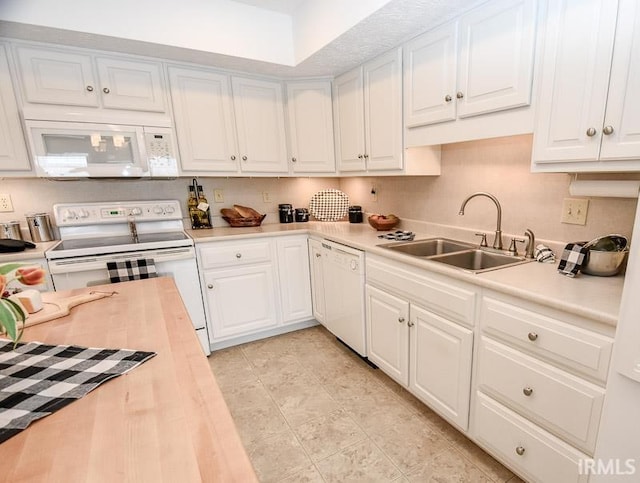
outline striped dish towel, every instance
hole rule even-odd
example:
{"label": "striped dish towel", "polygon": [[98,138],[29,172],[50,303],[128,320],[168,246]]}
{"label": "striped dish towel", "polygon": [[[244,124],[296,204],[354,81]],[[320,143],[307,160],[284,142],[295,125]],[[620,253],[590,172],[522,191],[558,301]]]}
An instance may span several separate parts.
{"label": "striped dish towel", "polygon": [[556,258],[554,252],[550,248],[543,244],[538,244],[535,249],[534,254],[535,259],[539,262],[546,263],[554,263]]}
{"label": "striped dish towel", "polygon": [[156,270],[154,259],[133,259],[114,262],[107,262],[107,266],[111,283],[152,278],[153,278],[158,276]]}
{"label": "striped dish towel", "polygon": [[565,246],[558,268],[558,273],[574,278],[581,268],[588,250],[584,248],[584,242],[580,242],[576,243],[570,243]]}

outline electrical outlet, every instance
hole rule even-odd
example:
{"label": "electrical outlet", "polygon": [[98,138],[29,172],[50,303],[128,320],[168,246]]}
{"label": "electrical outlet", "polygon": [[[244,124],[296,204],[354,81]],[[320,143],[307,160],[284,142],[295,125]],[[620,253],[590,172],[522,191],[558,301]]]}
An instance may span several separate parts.
{"label": "electrical outlet", "polygon": [[0,194],[0,212],[13,212],[14,210],[11,198],[12,197],[8,194]]}
{"label": "electrical outlet", "polygon": [[214,201],[217,203],[223,203],[224,201],[224,194],[222,189],[215,189],[214,192]]}
{"label": "electrical outlet", "polygon": [[271,202],[271,198],[270,193],[265,191],[266,192],[262,192],[262,194],[263,202],[267,203]]}
{"label": "electrical outlet", "polygon": [[581,225],[586,225],[586,221],[589,199],[568,198],[563,199],[563,208],[561,220],[562,223]]}

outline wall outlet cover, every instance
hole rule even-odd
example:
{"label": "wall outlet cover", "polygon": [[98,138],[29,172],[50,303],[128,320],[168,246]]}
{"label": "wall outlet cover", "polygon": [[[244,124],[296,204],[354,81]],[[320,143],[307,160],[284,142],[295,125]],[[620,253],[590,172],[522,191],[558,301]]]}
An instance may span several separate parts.
{"label": "wall outlet cover", "polygon": [[561,222],[563,223],[581,225],[586,225],[586,221],[589,201],[588,199],[572,198],[564,198],[563,203]]}
{"label": "wall outlet cover", "polygon": [[8,194],[0,194],[0,212],[13,212],[14,210],[12,203],[11,196]]}

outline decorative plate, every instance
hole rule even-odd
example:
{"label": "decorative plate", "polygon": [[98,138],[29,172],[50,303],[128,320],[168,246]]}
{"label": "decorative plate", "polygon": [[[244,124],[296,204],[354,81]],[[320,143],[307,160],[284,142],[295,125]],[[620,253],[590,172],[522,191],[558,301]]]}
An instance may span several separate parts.
{"label": "decorative plate", "polygon": [[347,194],[337,189],[326,189],[315,193],[311,198],[309,205],[309,211],[312,216],[321,221],[336,221],[345,217],[348,213],[349,203],[349,199]]}

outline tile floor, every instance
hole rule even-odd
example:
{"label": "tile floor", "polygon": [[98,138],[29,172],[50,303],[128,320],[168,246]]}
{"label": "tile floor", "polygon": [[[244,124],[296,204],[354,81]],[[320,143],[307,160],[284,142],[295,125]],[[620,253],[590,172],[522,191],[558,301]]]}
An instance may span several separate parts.
{"label": "tile floor", "polygon": [[373,369],[346,348],[321,326],[307,329],[215,352],[209,358],[210,364],[232,414],[259,479],[264,482],[385,482],[521,482],[518,478],[379,370]]}

